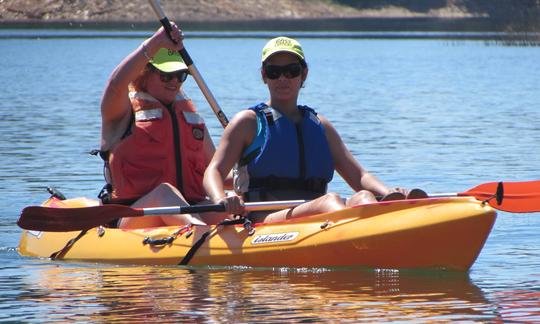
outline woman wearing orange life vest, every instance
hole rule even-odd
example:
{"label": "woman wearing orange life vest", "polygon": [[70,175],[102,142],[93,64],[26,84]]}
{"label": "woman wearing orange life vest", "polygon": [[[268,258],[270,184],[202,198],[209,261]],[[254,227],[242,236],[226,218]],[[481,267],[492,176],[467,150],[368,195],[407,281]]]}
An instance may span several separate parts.
{"label": "woman wearing orange life vest", "polygon": [[[162,27],[125,58],[113,71],[107,83],[101,104],[102,123],[101,154],[105,161],[105,175],[108,189],[104,197],[104,202],[130,204],[135,207],[151,207],[184,205],[205,202],[206,194],[202,185],[203,174],[215,150],[213,143],[203,120],[180,87],[188,75],[188,69],[177,52],[183,48],[183,34],[174,23],[171,35],[172,41]],[[160,217],[152,216],[120,219],[118,224],[120,228],[138,228],[191,223],[196,224],[204,224],[197,215],[169,215]],[[224,215],[205,213],[204,218],[207,223],[217,222]]]}

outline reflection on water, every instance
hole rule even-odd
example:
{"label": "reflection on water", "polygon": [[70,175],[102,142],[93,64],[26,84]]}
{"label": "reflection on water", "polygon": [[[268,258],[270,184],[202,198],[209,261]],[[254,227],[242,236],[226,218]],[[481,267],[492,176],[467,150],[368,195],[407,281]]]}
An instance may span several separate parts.
{"label": "reflection on water", "polygon": [[509,290],[505,290],[495,293],[494,296],[497,301],[498,311],[503,319],[507,321],[515,321],[533,323],[540,323],[540,292],[536,286],[536,290],[532,291],[524,289]]}
{"label": "reflection on water", "polygon": [[489,320],[504,319],[478,287],[472,284],[467,274],[447,272],[413,272],[358,270],[337,270],[314,269],[298,270],[274,269],[270,270],[193,268],[187,269],[156,267],[104,267],[89,265],[64,264],[60,266],[46,265],[37,262],[33,265],[40,269],[24,269],[23,274],[3,283],[27,292],[13,301],[3,304],[3,310],[11,312],[12,319],[24,321],[40,319],[44,321],[67,319],[82,322],[121,322],[138,319],[172,322],[181,319],[188,322],[253,322],[261,320],[269,322],[299,321],[316,322],[405,321],[412,318],[429,321],[444,320]]}

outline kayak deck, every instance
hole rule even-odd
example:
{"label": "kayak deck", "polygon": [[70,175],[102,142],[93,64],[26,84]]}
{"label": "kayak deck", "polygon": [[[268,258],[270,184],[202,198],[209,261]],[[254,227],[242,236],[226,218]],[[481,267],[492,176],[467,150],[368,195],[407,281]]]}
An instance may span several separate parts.
{"label": "kayak deck", "polygon": [[[411,268],[441,268],[464,271],[470,268],[479,254],[496,219],[496,212],[488,205],[482,203],[471,197],[454,197],[384,202],[357,206],[334,212],[299,218],[273,224],[255,224],[253,236],[242,225],[194,226],[190,232],[177,226],[128,230],[112,228],[93,228],[85,234],[63,255],[62,259],[121,264],[173,265],[182,263],[186,255],[191,254],[188,265],[199,265],[273,267],[363,267],[396,269]],[[47,232],[23,231],[19,246],[19,253],[24,256],[47,258],[64,247],[69,240],[77,236],[80,232]],[[84,207],[94,202],[83,198],[63,200],[46,201],[44,206],[71,207]],[[151,240],[161,240],[163,244],[147,244]],[[191,249],[197,243],[201,245],[196,249]]]}

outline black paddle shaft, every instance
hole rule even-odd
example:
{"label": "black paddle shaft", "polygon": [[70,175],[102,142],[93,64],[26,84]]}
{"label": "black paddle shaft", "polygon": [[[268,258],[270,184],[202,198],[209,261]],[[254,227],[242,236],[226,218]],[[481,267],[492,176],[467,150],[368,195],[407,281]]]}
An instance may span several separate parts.
{"label": "black paddle shaft", "polygon": [[[160,21],[162,25],[167,32],[167,34],[171,40],[175,43],[178,43],[171,38],[172,27],[171,24],[168,18],[167,17],[163,17]],[[179,51],[179,53],[182,58],[184,62],[188,67],[192,65],[193,65],[193,61],[185,48],[183,48],[183,49]]]}

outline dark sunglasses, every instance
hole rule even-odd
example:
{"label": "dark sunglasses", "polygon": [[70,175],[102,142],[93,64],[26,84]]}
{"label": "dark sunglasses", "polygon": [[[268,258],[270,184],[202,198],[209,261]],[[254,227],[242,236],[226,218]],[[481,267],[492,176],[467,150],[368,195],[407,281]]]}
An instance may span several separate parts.
{"label": "dark sunglasses", "polygon": [[178,81],[182,83],[186,80],[189,73],[187,70],[183,70],[171,72],[164,72],[154,68],[155,71],[159,73],[160,79],[163,83],[170,82],[173,78],[177,78]]}
{"label": "dark sunglasses", "polygon": [[296,78],[300,75],[302,71],[302,67],[300,63],[292,63],[287,65],[282,66],[274,65],[264,65],[264,71],[267,78],[272,79],[278,79],[282,74],[288,79]]}

